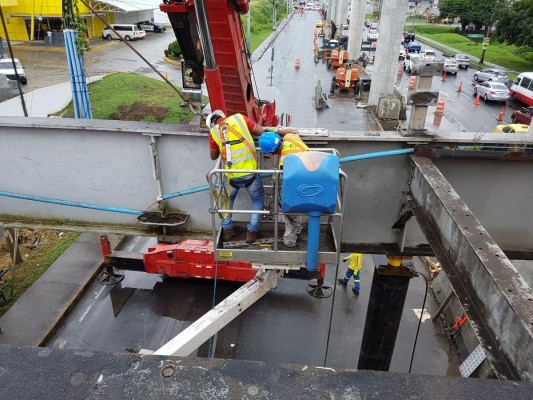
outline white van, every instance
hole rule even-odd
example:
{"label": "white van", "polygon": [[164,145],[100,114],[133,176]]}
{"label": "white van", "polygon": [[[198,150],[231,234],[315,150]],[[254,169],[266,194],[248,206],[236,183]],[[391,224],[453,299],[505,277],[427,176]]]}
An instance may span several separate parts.
{"label": "white van", "polygon": [[521,101],[529,106],[533,106],[533,72],[526,72],[518,75],[513,82],[510,91],[511,98],[516,99]]}
{"label": "white van", "polygon": [[[131,24],[112,24],[111,27],[127,41],[141,39],[146,36],[146,32],[138,27],[137,25]],[[102,32],[102,37],[107,40],[116,39],[120,39],[112,30],[106,27]]]}

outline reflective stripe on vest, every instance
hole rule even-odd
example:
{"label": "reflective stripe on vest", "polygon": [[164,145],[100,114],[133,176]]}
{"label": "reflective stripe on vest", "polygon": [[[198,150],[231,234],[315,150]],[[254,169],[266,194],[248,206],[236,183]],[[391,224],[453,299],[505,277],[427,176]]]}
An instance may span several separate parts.
{"label": "reflective stripe on vest", "polygon": [[[236,169],[257,170],[257,164],[255,154],[255,147],[252,136],[248,129],[245,119],[241,114],[236,114],[225,119],[222,124],[218,124],[210,130],[210,134],[217,145],[221,154],[221,157],[225,164],[225,169]],[[249,173],[231,173],[227,175],[229,179],[250,175]],[[222,131],[219,126],[226,123],[226,136]]]}
{"label": "reflective stripe on vest", "polygon": [[283,138],[283,144],[280,156],[279,165],[280,169],[283,165],[284,159],[287,155],[301,152],[309,150],[308,146],[300,139],[299,135],[295,134],[286,134]]}

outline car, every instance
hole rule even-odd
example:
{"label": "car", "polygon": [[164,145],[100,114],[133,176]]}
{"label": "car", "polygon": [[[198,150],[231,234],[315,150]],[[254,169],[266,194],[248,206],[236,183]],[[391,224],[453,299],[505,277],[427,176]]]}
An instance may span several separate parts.
{"label": "car", "polygon": [[112,29],[105,27],[102,32],[102,37],[107,40],[124,38],[125,41],[136,40],[144,38],[146,36],[146,32],[134,24],[113,24],[109,26],[114,29]]}
{"label": "car", "polygon": [[420,43],[414,41],[406,44],[405,47],[406,51],[411,53],[413,52],[417,52],[417,53],[421,51],[421,47]]}
{"label": "car", "polygon": [[484,101],[501,101],[506,102],[510,97],[510,92],[507,86],[500,82],[493,82],[487,81],[475,85],[474,90],[474,96],[478,95],[484,99]]}
{"label": "car", "polygon": [[379,32],[378,31],[374,29],[370,29],[367,35],[367,39],[370,41],[377,41],[379,34]]}
{"label": "car", "polygon": [[444,61],[443,70],[447,73],[455,74],[456,76],[459,70],[459,66],[457,62],[453,59],[449,58],[442,60]]}
{"label": "car", "polygon": [[399,60],[404,60],[406,56],[406,53],[405,48],[401,47],[399,51]]}
{"label": "car", "polygon": [[408,53],[404,61],[404,67],[403,65],[404,70],[406,70],[410,73],[411,73],[417,70],[417,63],[420,63],[424,61],[422,57],[419,54],[415,53]]}
{"label": "car", "polygon": [[379,27],[379,23],[375,22],[371,22],[369,28],[372,29],[378,29]]}
{"label": "car", "polygon": [[464,54],[455,54],[452,58],[456,61],[459,67],[462,68],[468,69],[470,63],[470,59],[468,55]]}
{"label": "car", "polygon": [[166,27],[162,25],[156,24],[149,21],[145,21],[143,22],[138,22],[137,25],[139,29],[146,31],[160,33],[166,31]]}
{"label": "car", "polygon": [[489,81],[496,81],[501,82],[505,84],[509,82],[509,78],[506,72],[502,70],[493,68],[485,69],[479,71],[474,74],[474,81],[480,82]]}
{"label": "car", "polygon": [[364,24],[365,27],[370,27],[371,21],[367,19],[365,19]]}
{"label": "car", "polygon": [[523,133],[528,132],[529,128],[529,125],[521,124],[508,124],[506,125],[497,125],[494,130],[494,133]]}
{"label": "car", "polygon": [[416,37],[414,32],[410,32],[404,31],[403,34],[403,43],[408,43],[414,41]]}
{"label": "car", "polygon": [[512,121],[514,125],[515,123],[524,124],[530,125],[532,120],[533,114],[533,106],[529,106],[531,107],[523,107],[519,110],[514,110],[511,116],[511,121]]}
{"label": "car", "polygon": [[[27,78],[25,74],[24,68],[18,59],[2,58],[0,61],[0,74],[6,76],[10,80],[16,80],[18,75],[18,79],[21,84],[27,84]],[[13,68],[13,59],[16,67],[16,75],[15,72],[15,68]]]}
{"label": "car", "polygon": [[436,59],[436,54],[434,50],[430,50],[428,49],[420,52],[420,54],[426,62],[427,61],[435,61]]}

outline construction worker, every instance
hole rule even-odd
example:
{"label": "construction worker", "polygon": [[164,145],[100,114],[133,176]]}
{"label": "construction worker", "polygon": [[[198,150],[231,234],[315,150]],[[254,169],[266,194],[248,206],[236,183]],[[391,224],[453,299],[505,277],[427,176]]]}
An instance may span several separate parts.
{"label": "construction worker", "polygon": [[351,290],[357,295],[359,295],[360,289],[360,278],[359,273],[362,268],[362,253],[351,253],[350,255],[343,259],[343,263],[349,260],[349,264],[345,274],[344,278],[339,278],[338,283],[346,286],[350,278],[353,276],[354,280],[354,286]]}
{"label": "construction worker", "polygon": [[[259,141],[259,145],[261,152],[268,154],[279,154],[279,161],[278,168],[282,170],[285,157],[290,154],[293,154],[309,150],[308,146],[302,141],[298,133],[289,133],[284,135],[282,140],[279,134],[267,132],[260,136]],[[284,244],[290,248],[295,248],[297,240],[297,235],[300,234],[305,222],[305,216],[291,216],[285,215],[285,231],[283,239]]]}
{"label": "construction worker", "polygon": [[[239,114],[235,114],[226,118],[225,114],[219,110],[215,110],[206,118],[206,123],[210,130],[209,140],[210,144],[210,158],[215,161],[220,155],[226,170],[257,170],[255,147],[253,136],[259,136],[267,131],[283,134],[294,132],[292,128],[264,127],[260,126],[246,116]],[[231,187],[230,198],[231,210],[240,188],[245,188],[251,198],[253,210],[264,210],[264,189],[259,175],[251,172],[237,173],[226,174]],[[252,214],[250,222],[247,226],[246,243],[252,244],[259,236],[260,214]],[[223,241],[228,241],[239,234],[239,230],[233,224],[231,214],[221,222],[222,227]]]}

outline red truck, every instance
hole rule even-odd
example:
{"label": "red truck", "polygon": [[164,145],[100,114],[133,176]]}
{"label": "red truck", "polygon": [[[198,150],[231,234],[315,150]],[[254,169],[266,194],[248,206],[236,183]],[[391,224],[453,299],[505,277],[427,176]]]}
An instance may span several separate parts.
{"label": "red truck", "polygon": [[513,123],[517,123],[530,125],[532,120],[533,114],[533,106],[529,106],[531,107],[524,107],[519,110],[514,110],[512,114],[511,119]]}

